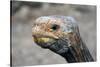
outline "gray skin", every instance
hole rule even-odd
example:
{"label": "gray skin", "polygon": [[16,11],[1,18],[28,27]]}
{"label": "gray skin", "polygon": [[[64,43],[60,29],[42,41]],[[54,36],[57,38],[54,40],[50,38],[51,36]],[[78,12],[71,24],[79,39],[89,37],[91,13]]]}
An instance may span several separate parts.
{"label": "gray skin", "polygon": [[[41,46],[42,48],[49,49],[54,52],[60,55],[65,58],[67,62],[71,63],[76,62],[88,62],[93,61],[93,59],[88,49],[85,44],[86,43],[83,43],[82,39],[81,39],[77,23],[73,17],[65,16],[44,16],[37,18],[33,25],[32,32],[33,39],[34,37],[35,39],[39,37],[47,37],[51,39],[51,41],[45,43],[41,43],[37,41],[34,42],[38,44],[37,45]],[[51,20],[56,20],[60,19],[61,24],[59,24],[60,29],[61,33],[62,34],[58,35],[52,36],[48,34],[47,36],[44,31],[44,33],[37,33],[35,32],[40,32],[35,30],[36,26],[37,25],[38,25],[42,23],[49,23],[46,21]],[[54,29],[54,32],[56,32],[56,28],[57,28],[55,24],[51,22],[53,27],[50,28]],[[55,23],[57,23],[56,21]]]}

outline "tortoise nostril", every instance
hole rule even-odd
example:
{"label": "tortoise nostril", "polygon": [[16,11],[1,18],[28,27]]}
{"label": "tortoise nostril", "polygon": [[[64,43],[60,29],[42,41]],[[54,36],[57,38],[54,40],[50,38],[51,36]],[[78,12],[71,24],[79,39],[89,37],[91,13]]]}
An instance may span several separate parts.
{"label": "tortoise nostril", "polygon": [[37,37],[34,35],[32,35],[32,37]]}

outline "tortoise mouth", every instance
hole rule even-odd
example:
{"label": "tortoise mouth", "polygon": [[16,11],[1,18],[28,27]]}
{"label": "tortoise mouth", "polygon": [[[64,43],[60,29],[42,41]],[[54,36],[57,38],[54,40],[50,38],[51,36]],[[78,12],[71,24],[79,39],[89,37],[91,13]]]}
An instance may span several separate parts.
{"label": "tortoise mouth", "polygon": [[50,49],[51,51],[55,51],[54,52],[59,54],[64,53],[67,51],[68,51],[69,46],[68,45],[68,41],[63,39],[56,39],[44,37],[34,37],[34,39],[35,43],[41,47],[46,49]]}
{"label": "tortoise mouth", "polygon": [[[34,40],[36,44],[43,48],[48,49],[49,49],[56,52],[57,51],[62,50],[60,49],[66,50],[64,49],[68,47],[68,43],[67,40],[62,39],[64,40],[60,39],[56,39],[45,37],[34,37]],[[57,53],[59,53],[58,51]]]}
{"label": "tortoise mouth", "polygon": [[34,37],[33,36],[34,40],[35,43],[43,48],[49,48],[49,46],[51,46],[54,42],[58,41],[56,39],[45,37]]}

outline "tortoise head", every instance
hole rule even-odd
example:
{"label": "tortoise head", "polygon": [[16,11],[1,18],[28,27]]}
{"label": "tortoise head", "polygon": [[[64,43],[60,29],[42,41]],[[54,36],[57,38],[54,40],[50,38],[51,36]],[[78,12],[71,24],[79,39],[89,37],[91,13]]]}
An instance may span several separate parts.
{"label": "tortoise head", "polygon": [[[57,53],[61,53],[69,49],[67,48],[72,45],[71,42],[73,39],[71,41],[72,36],[76,33],[77,24],[76,24],[74,19],[72,17],[66,16],[45,16],[37,18],[33,24],[32,29],[32,33],[33,39],[35,43],[43,48],[47,48]],[[72,43],[74,43],[73,41]]]}

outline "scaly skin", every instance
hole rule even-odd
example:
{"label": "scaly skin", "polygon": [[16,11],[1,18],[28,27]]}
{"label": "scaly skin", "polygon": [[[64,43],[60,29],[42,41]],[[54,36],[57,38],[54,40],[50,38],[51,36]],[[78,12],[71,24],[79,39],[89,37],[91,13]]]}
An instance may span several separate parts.
{"label": "scaly skin", "polygon": [[93,59],[88,49],[81,39],[79,31],[78,26],[74,18],[73,17],[65,16],[45,16],[37,18],[35,22],[33,23],[32,32],[33,39],[35,43],[38,43],[36,44],[42,47],[42,48],[49,49],[54,52],[60,55],[65,58],[67,62],[71,63],[76,62],[86,62],[93,61]]}

